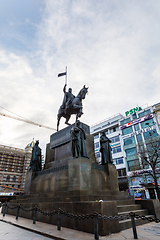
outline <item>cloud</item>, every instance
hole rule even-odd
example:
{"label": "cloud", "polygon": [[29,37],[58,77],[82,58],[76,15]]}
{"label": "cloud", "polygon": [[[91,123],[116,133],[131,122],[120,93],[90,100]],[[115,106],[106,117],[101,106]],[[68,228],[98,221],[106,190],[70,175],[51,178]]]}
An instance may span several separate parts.
{"label": "cloud", "polygon": [[[58,73],[64,71],[66,66],[68,66],[68,87],[73,87],[73,94],[77,94],[84,84],[89,87],[89,93],[83,102],[84,110],[84,114],[80,120],[90,125],[118,113],[123,113],[137,105],[141,106],[147,103],[151,105],[159,102],[160,76],[159,66],[160,58],[159,8],[160,4],[159,2],[154,3],[148,0],[144,4],[138,0],[134,1],[94,1],[88,0],[84,1],[58,0],[53,1],[46,0],[45,5],[41,14],[41,18],[37,23],[29,16],[25,16],[25,24],[34,24],[31,37],[19,29],[17,37],[19,42],[23,42],[22,47],[18,50],[17,45],[11,48],[3,47],[0,41],[0,76],[1,82],[0,95],[1,103],[0,105],[16,113],[36,122],[56,128],[56,117],[58,109],[62,102],[63,98],[63,89],[65,78],[57,78]],[[10,127],[6,126],[5,121],[0,118],[1,128],[1,142],[9,143],[14,140],[14,144],[23,147],[34,137],[39,139],[44,148],[52,131],[17,122],[13,124],[13,120],[7,120],[6,122]],[[64,119],[61,119],[61,128],[64,128]],[[13,29],[12,36],[18,32]],[[76,119],[72,116],[71,123]]]}

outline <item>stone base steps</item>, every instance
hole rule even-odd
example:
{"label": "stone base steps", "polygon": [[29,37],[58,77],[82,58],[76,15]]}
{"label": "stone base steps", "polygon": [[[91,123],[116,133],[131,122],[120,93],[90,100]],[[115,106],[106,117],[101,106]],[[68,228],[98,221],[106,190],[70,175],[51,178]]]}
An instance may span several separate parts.
{"label": "stone base steps", "polygon": [[[121,231],[127,229],[131,228],[132,226],[131,219],[127,219],[125,220],[119,221],[120,227],[121,227]],[[148,220],[136,219],[135,218],[135,222],[136,226],[137,226],[149,223],[149,221]],[[154,218],[154,215],[145,215],[146,217],[150,217]]]}
{"label": "stone base steps", "polygon": [[[135,213],[141,216],[151,217],[153,218],[156,216],[152,215],[148,215],[148,211],[145,209],[141,209],[141,205],[139,204],[135,204],[135,201],[133,200],[128,200],[120,201],[122,200],[118,201],[117,200],[118,215],[125,215],[130,213],[131,212]],[[119,221],[121,231],[132,227],[131,220],[132,219],[127,219]],[[148,223],[150,222],[148,220],[136,219],[135,220],[136,226]]]}

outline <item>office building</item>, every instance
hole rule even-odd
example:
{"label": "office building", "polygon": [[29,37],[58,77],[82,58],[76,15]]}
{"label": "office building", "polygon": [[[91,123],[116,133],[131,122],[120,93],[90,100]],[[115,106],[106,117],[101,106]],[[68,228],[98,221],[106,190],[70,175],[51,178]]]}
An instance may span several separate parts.
{"label": "office building", "polygon": [[34,144],[33,140],[31,143],[27,145],[25,149],[16,148],[8,146],[2,145],[0,145],[0,191],[3,192],[17,191],[18,190],[23,191],[24,186],[25,182],[26,174],[28,170],[31,158],[32,148]]}
{"label": "office building", "polygon": [[[119,114],[101,122],[96,124],[91,127],[91,132],[94,136],[95,148],[95,153],[98,163],[101,164],[101,157],[99,140],[101,131],[102,133],[104,130],[108,137],[111,141],[113,162],[116,166],[120,190],[126,190],[127,186],[130,191],[130,194],[139,197],[139,199],[144,198],[156,198],[156,193],[154,187],[154,183],[153,179],[150,174],[152,171],[149,165],[144,162],[138,155],[138,149],[140,144],[146,147],[146,142],[150,137],[155,138],[159,138],[160,134],[160,104],[156,104],[149,107],[136,107],[130,110],[125,112],[125,116],[121,114]],[[160,185],[160,168],[157,166],[157,176],[158,182]]]}

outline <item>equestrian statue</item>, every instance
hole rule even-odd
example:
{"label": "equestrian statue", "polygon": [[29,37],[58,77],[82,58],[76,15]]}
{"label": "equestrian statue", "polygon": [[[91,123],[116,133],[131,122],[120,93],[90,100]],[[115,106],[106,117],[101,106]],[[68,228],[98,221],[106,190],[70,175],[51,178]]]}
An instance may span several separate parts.
{"label": "equestrian statue", "polygon": [[82,110],[83,108],[82,103],[82,99],[85,99],[86,93],[88,93],[88,88],[85,87],[85,84],[83,87],[79,92],[77,96],[76,97],[72,94],[72,90],[73,89],[69,88],[67,93],[66,91],[66,83],[63,89],[64,95],[64,97],[63,102],[59,109],[57,116],[57,132],[59,129],[59,125],[61,117],[63,117],[66,119],[65,124],[70,125],[70,123],[68,122],[72,114],[76,114],[76,121],[80,118],[83,113]]}

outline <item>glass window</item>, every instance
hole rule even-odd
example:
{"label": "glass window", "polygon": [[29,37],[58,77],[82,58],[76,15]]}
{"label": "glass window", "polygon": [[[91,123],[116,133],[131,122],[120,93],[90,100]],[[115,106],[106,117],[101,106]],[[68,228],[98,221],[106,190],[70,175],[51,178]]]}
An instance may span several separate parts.
{"label": "glass window", "polygon": [[100,152],[96,152],[95,155],[96,158],[99,158],[100,156]]}
{"label": "glass window", "polygon": [[143,159],[142,160],[142,164],[144,169],[148,169],[149,167],[148,163]]}
{"label": "glass window", "polygon": [[132,127],[131,125],[130,127],[128,127],[122,130],[122,135],[125,135],[133,132]]}
{"label": "glass window", "polygon": [[137,131],[141,128],[139,128],[139,124],[135,124],[134,126],[136,132]]}
{"label": "glass window", "polygon": [[135,112],[132,116],[134,120],[135,119],[137,118],[136,113]]}
{"label": "glass window", "polygon": [[131,148],[126,150],[125,149],[126,155],[127,157],[131,156],[136,155],[137,151],[136,153],[136,148]]}
{"label": "glass window", "polygon": [[140,134],[136,135],[137,141],[137,142],[141,142],[142,140],[142,136],[143,135]]}
{"label": "glass window", "polygon": [[116,165],[123,164],[123,157],[121,157],[113,159],[113,164]]}
{"label": "glass window", "polygon": [[113,154],[116,153],[121,152],[121,146],[116,147],[112,148],[112,152]]}
{"label": "glass window", "polygon": [[158,136],[158,134],[156,130],[150,130],[150,131],[143,133],[145,140],[149,138]]}
{"label": "glass window", "polygon": [[102,128],[100,127],[97,128],[92,131],[96,131]]}
{"label": "glass window", "polygon": [[13,182],[17,181],[16,180],[16,176],[13,177]]}
{"label": "glass window", "polygon": [[95,135],[94,138],[95,139],[99,138],[99,135]]}
{"label": "glass window", "polygon": [[111,138],[110,139],[112,143],[120,141],[119,135]]}
{"label": "glass window", "polygon": [[118,169],[117,171],[117,175],[118,177],[125,176],[126,176],[126,169],[124,168],[122,169]]}
{"label": "glass window", "polygon": [[107,135],[108,134],[108,130],[104,133]]}
{"label": "glass window", "polygon": [[121,121],[120,120],[120,125],[122,125],[131,121],[130,117],[126,119],[125,119]]}
{"label": "glass window", "polygon": [[151,111],[149,108],[148,110],[144,111],[140,113],[139,112],[139,117],[142,117],[152,112]]}
{"label": "glass window", "polygon": [[125,146],[130,144],[135,143],[135,139],[133,135],[132,137],[127,138],[123,140],[124,142],[124,144]]}
{"label": "glass window", "polygon": [[138,159],[134,159],[136,160],[127,161],[128,169],[128,171],[131,171],[140,170],[140,164]]}
{"label": "glass window", "polygon": [[10,181],[10,176],[8,175],[6,179],[6,181]]}
{"label": "glass window", "polygon": [[[146,128],[155,124],[153,120],[154,119],[149,119],[149,120],[142,122],[141,121],[141,126],[142,128]],[[147,123],[148,123],[148,124],[147,125]]]}
{"label": "glass window", "polygon": [[114,127],[110,129],[110,133],[116,132],[116,127]]}
{"label": "glass window", "polygon": [[97,143],[94,144],[95,148],[99,148],[100,145],[98,141]]}

